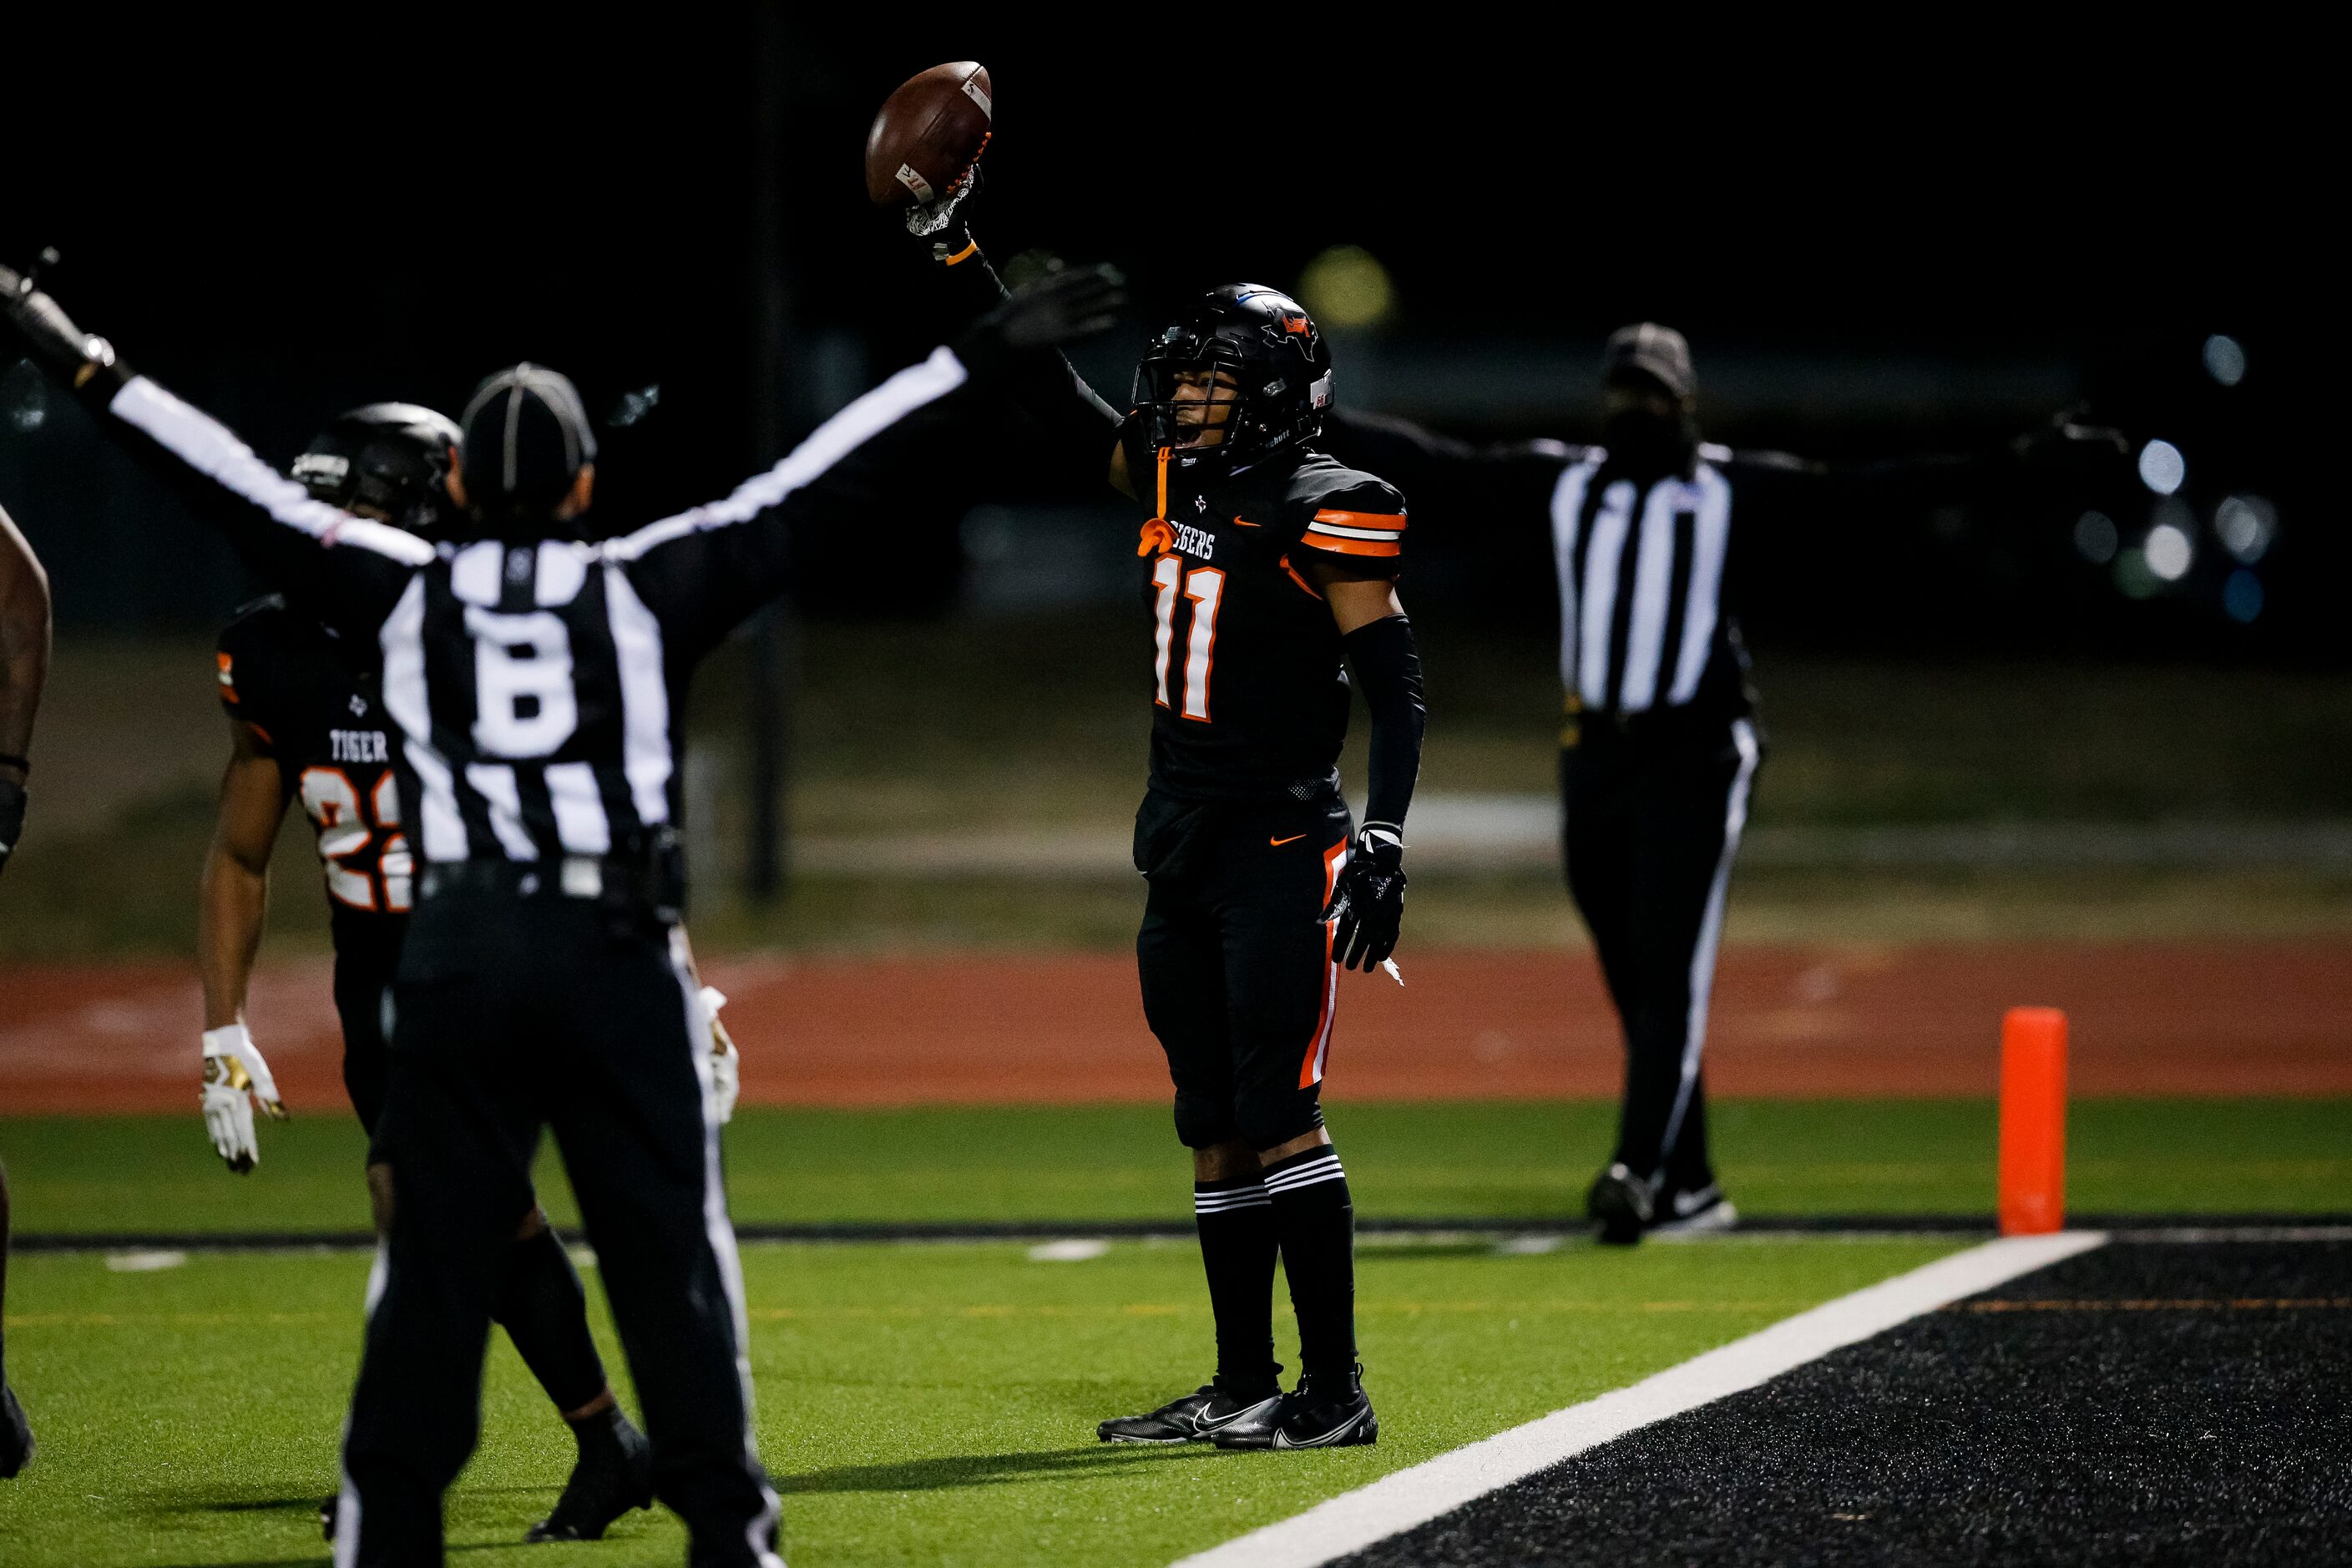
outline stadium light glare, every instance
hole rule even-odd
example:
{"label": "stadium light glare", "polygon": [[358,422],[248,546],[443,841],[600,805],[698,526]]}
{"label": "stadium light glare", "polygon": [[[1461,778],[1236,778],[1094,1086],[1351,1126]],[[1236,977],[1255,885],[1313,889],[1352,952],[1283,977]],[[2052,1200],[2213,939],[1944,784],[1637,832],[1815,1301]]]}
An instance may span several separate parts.
{"label": "stadium light glare", "polygon": [[2195,546],[2189,534],[2175,523],[2162,521],[2150,530],[2142,548],[2147,570],[2158,579],[2166,583],[2178,582],[2187,574],[2194,561]]}
{"label": "stadium light glare", "polygon": [[1345,331],[1374,328],[1385,323],[1395,311],[1395,290],[1388,269],[1365,248],[1351,244],[1328,247],[1308,262],[1300,274],[1299,297],[1325,329]]}
{"label": "stadium light glare", "polygon": [[2074,526],[2073,536],[2074,546],[2084,558],[2094,564],[2105,565],[2113,560],[2120,544],[2120,534],[2116,524],[2102,512],[2092,510],[2084,513]]}
{"label": "stadium light glare", "polygon": [[2222,501],[2214,514],[2213,530],[2218,539],[2233,558],[2243,564],[2252,564],[2264,555],[2275,534],[2275,513],[2270,503],[2259,496],[2231,496]]}
{"label": "stadium light glare", "polygon": [[2224,585],[2222,598],[2224,610],[2231,618],[2242,624],[2253,621],[2261,614],[2264,600],[2264,591],[2259,578],[2252,572],[2242,567],[2231,573]]}
{"label": "stadium light glare", "polygon": [[2186,468],[2185,459],[2179,449],[2168,441],[2155,439],[2145,444],[2138,457],[2137,470],[2143,482],[2151,491],[2162,496],[2170,496],[2179,490],[2185,479]]}
{"label": "stadium light glare", "polygon": [[2235,387],[2242,379],[2248,366],[2243,347],[2232,337],[2223,334],[2214,334],[2206,339],[2202,352],[2203,365],[2216,382],[2225,387]]}

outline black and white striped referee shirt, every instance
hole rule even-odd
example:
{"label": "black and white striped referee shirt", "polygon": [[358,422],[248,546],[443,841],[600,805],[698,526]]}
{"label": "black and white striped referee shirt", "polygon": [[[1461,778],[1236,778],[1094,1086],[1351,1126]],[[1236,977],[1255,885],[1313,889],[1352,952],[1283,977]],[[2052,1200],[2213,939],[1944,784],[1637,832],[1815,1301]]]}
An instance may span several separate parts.
{"label": "black and white striped referee shirt", "polygon": [[108,413],[170,460],[157,465],[267,579],[292,594],[352,642],[381,651],[383,705],[400,731],[402,814],[422,863],[550,861],[625,853],[679,817],[679,726],[686,685],[699,658],[786,583],[795,531],[866,517],[924,469],[919,457],[944,438],[967,368],[943,348],[850,404],[779,463],[719,500],[609,539],[428,541],[317,501],[256,456],[228,429],[143,376],[130,375],[105,404]]}

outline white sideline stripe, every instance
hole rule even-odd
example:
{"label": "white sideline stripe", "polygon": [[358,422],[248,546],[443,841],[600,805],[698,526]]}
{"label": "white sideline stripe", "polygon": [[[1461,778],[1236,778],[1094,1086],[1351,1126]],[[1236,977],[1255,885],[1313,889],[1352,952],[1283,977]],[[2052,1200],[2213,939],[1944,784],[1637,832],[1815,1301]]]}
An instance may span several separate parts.
{"label": "white sideline stripe", "polygon": [[1820,1306],[1625,1387],[1399,1471],[1286,1520],[1180,1561],[1175,1568],[1313,1568],[1433,1520],[1490,1492],[1632,1431],[1752,1387],[1925,1313],[2104,1244],[2102,1232],[1996,1239]]}

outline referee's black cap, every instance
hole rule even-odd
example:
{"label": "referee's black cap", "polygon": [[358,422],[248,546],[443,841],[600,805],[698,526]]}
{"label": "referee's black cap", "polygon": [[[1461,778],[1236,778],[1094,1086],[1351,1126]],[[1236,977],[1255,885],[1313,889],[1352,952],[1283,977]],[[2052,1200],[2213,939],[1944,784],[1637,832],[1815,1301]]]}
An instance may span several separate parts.
{"label": "referee's black cap", "polygon": [[566,376],[545,367],[524,362],[493,374],[479,384],[461,416],[460,468],[470,502],[495,510],[551,509],[562,500],[583,468],[598,454],[593,431],[576,387]]}
{"label": "referee's black cap", "polygon": [[1605,373],[1612,377],[1623,371],[1636,371],[1654,380],[1676,399],[1688,398],[1696,393],[1696,376],[1687,342],[1679,331],[1661,324],[1643,322],[1618,329],[1608,340],[1604,354]]}

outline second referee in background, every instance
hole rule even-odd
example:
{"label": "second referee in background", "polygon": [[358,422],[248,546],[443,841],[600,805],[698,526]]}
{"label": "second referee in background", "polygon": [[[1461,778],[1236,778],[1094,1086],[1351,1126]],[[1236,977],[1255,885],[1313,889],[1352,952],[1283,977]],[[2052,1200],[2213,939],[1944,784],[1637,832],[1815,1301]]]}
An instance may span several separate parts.
{"label": "second referee in background", "polygon": [[1617,1145],[1586,1198],[1603,1241],[1634,1243],[1646,1232],[1726,1228],[1736,1219],[1708,1155],[1702,1056],[1727,889],[1763,751],[1738,616],[1744,551],[1757,523],[1858,503],[1895,510],[1950,499],[1955,489],[2053,456],[2120,454],[2118,435],[2059,420],[1992,453],[1918,458],[1839,468],[1775,452],[1735,451],[1698,440],[1696,375],[1685,339],[1673,329],[1644,322],[1612,333],[1604,351],[1602,446],[1539,441],[1476,447],[1388,417],[1334,410],[1324,443],[1342,461],[1382,474],[1412,496],[1424,528],[1548,528],[1553,545],[1560,609],[1559,668],[1568,706],[1559,764],[1566,875],[1622,1023],[1627,1062]]}

